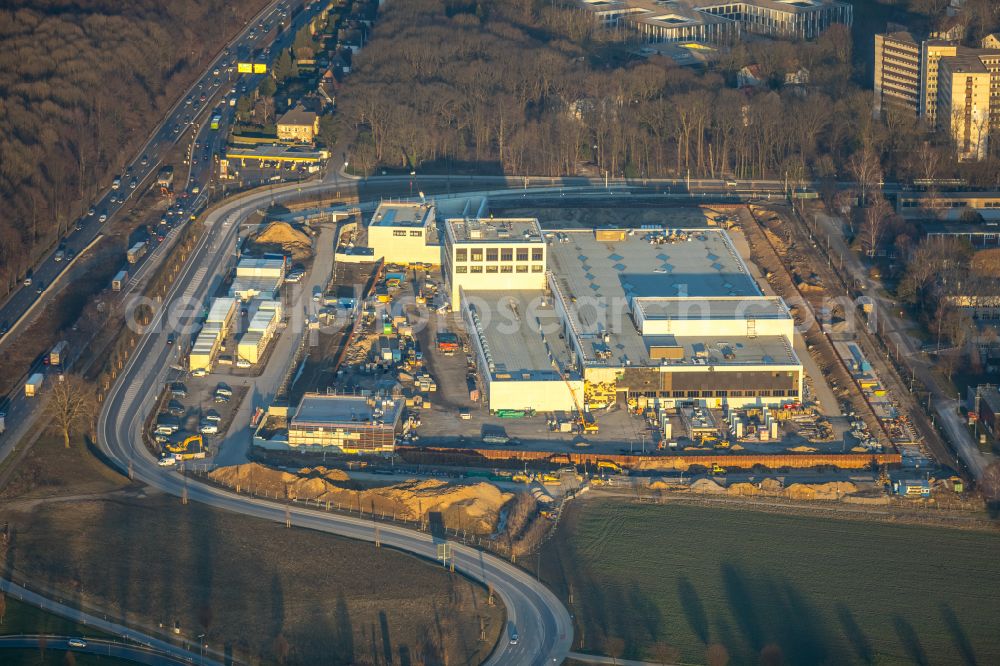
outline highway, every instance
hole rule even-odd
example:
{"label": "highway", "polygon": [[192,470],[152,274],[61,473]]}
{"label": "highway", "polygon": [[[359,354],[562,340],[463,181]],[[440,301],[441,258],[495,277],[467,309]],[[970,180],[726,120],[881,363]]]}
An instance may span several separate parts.
{"label": "highway", "polygon": [[[277,522],[286,521],[286,509],[293,525],[367,541],[376,540],[376,526],[369,520],[343,516],[236,495],[160,467],[143,445],[141,428],[163,387],[176,348],[166,345],[165,308],[159,309],[103,405],[98,422],[98,445],[117,466],[150,486],[181,497],[186,492],[189,501],[199,501],[214,507]],[[571,618],[562,603],[548,589],[525,572],[504,561],[458,543],[450,543],[455,569],[493,588],[504,603],[509,619],[520,635],[516,645],[502,638],[488,664],[537,664],[561,662],[569,651],[573,634]],[[291,186],[240,198],[210,212],[204,221],[208,229],[164,301],[169,304],[179,298],[202,301],[217,287],[223,268],[227,267],[240,218],[257,208],[266,206],[273,200],[298,197],[301,189],[321,191],[330,185],[319,183],[309,187]],[[381,545],[406,551],[433,561],[437,558],[438,544],[431,535],[383,523],[377,527]]]}
{"label": "highway", "polygon": [[[162,160],[174,145],[187,138],[202,145],[194,152],[189,179],[187,171],[175,173],[175,186],[180,204],[179,219],[186,219],[201,203],[202,197],[192,196],[195,187],[202,195],[212,176],[212,156],[221,148],[221,138],[236,109],[221,101],[233,96],[233,90],[253,90],[262,75],[237,77],[235,70],[236,58],[259,48],[270,47],[269,61],[294,40],[294,34],[319,7],[292,15],[295,8],[303,4],[302,0],[276,0],[259,13],[212,61],[186,92],[180,97],[150,134],[143,146],[119,172],[120,185],[108,184],[84,216],[73,222],[59,247],[78,255],[102,233],[103,227],[123,209],[131,199],[153,186]],[[61,274],[69,262],[65,259],[57,261],[57,248],[53,248],[28,274],[31,278],[9,295],[0,308],[0,348],[28,325],[31,318],[25,316],[35,303],[40,303],[51,296],[46,290]],[[212,131],[207,120],[217,102],[223,117],[221,130]],[[283,11],[293,22],[281,32],[275,30]],[[258,27],[263,24],[272,28],[266,33]]]}
{"label": "highway", "polygon": [[[211,666],[218,666],[219,662],[212,659],[209,653],[192,652],[172,643],[146,635],[138,631],[90,613],[65,605],[4,579],[0,579],[0,590],[11,598],[19,600],[70,620],[78,624],[90,627],[103,634],[122,638],[123,642],[83,637],[45,636],[46,649],[69,650],[99,655],[118,657],[145,664],[167,665],[201,663]],[[0,648],[38,648],[41,636],[32,635],[28,636],[0,636]],[[69,638],[83,638],[86,646],[82,648],[68,645]]]}

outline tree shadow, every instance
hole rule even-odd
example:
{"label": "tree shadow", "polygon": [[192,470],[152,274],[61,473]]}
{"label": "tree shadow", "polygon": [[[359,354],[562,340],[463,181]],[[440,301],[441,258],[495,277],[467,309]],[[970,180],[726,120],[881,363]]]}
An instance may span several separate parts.
{"label": "tree shadow", "polygon": [[682,609],[689,626],[692,631],[698,638],[700,642],[707,645],[709,640],[709,630],[708,619],[703,605],[694,587],[688,578],[682,576],[678,580],[678,593]]}
{"label": "tree shadow", "polygon": [[759,652],[764,645],[764,634],[751,592],[743,575],[731,564],[726,563],[721,566],[724,589],[729,601],[730,609],[737,624],[754,652]]}
{"label": "tree shadow", "polygon": [[379,624],[380,628],[383,654],[386,664],[392,664],[393,661],[392,646],[387,618],[385,611],[381,610],[379,612]]}
{"label": "tree shadow", "polygon": [[354,643],[353,628],[346,600],[342,592],[338,593],[336,605],[336,613],[335,640],[340,663],[354,663]]}
{"label": "tree shadow", "polygon": [[851,612],[846,605],[841,602],[836,605],[836,613],[842,629],[858,658],[863,662],[867,664],[872,664],[875,657],[871,642],[862,629],[855,620]]}
{"label": "tree shadow", "polygon": [[938,606],[945,624],[951,633],[953,642],[961,659],[966,666],[976,666],[977,662],[974,650],[969,639],[954,612],[947,603],[943,603]]}
{"label": "tree shadow", "polygon": [[929,666],[929,662],[926,654],[914,629],[910,623],[900,616],[897,615],[893,617],[893,626],[908,656],[912,662],[921,666]]}

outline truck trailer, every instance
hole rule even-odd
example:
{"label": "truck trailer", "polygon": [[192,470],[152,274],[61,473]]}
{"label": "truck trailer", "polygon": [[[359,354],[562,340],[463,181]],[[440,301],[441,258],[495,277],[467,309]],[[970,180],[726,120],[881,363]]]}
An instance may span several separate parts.
{"label": "truck trailer", "polygon": [[147,243],[144,241],[140,241],[132,246],[127,253],[127,259],[129,264],[135,264],[140,261],[147,251]]}
{"label": "truck trailer", "polygon": [[37,395],[41,389],[44,381],[44,375],[40,373],[34,373],[29,378],[25,384],[25,397],[33,397]]}
{"label": "truck trailer", "polygon": [[129,275],[127,270],[121,270],[113,277],[111,287],[113,292],[120,292],[125,286],[128,280]]}
{"label": "truck trailer", "polygon": [[68,341],[62,340],[53,347],[49,354],[49,365],[54,366],[62,366],[67,362],[66,354],[68,345]]}

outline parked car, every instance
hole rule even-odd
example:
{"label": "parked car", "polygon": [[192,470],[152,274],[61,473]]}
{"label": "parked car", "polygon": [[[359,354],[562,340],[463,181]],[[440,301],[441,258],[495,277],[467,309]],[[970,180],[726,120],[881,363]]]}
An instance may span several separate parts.
{"label": "parked car", "polygon": [[188,393],[184,384],[179,382],[173,382],[170,386],[171,395],[176,398],[183,398],[187,397]]}
{"label": "parked car", "polygon": [[210,422],[201,424],[200,431],[203,434],[218,434],[219,428],[217,424]]}
{"label": "parked car", "polygon": [[204,420],[208,422],[212,422],[217,423],[221,422],[222,418],[216,411],[212,410],[208,410],[204,415]]}
{"label": "parked car", "polygon": [[172,466],[176,464],[177,460],[175,456],[171,454],[167,454],[158,460],[158,465],[165,467]]}
{"label": "parked car", "polygon": [[190,372],[193,377],[203,377],[207,376],[208,372],[203,368],[198,368]]}

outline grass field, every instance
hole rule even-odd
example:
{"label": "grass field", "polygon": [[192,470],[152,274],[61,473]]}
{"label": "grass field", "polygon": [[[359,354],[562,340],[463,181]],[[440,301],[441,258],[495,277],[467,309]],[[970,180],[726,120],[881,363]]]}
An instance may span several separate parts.
{"label": "grass field", "polygon": [[[102,467],[81,444],[67,451],[44,436],[12,477],[0,500],[0,523],[8,523],[11,536],[2,566],[41,589],[49,587],[71,602],[102,609],[136,627],[168,630],[177,622],[185,639],[205,633],[210,646],[247,663],[276,663],[286,656],[286,664],[341,663],[426,663],[477,664],[484,660],[505,625],[502,607],[487,605],[487,591],[437,566],[388,549],[225,512],[158,494],[147,495]],[[49,621],[40,619],[35,630],[30,619],[18,623],[22,632],[49,630]]]}
{"label": "grass field", "polygon": [[673,653],[683,663],[725,663],[724,653],[733,664],[1000,664],[1000,595],[1000,534],[856,522],[682,505],[636,505],[600,499],[574,503],[541,555],[541,575],[564,600],[572,593],[578,635],[573,647],[593,652],[654,660]]}

